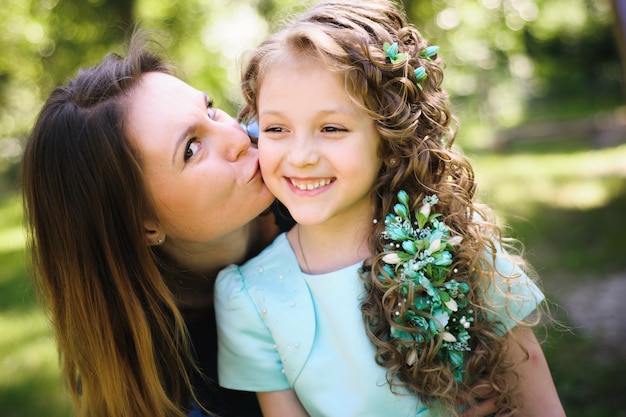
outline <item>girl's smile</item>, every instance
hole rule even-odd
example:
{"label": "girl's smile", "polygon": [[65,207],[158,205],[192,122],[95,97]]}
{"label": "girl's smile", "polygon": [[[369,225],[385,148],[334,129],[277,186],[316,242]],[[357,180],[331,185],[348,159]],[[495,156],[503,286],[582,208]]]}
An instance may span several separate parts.
{"label": "girl's smile", "polygon": [[283,202],[297,222],[303,225],[314,225],[326,227],[346,226],[355,222],[362,225],[361,218],[371,218],[373,212],[371,196],[371,191],[382,164],[378,154],[380,138],[374,122],[365,111],[355,106],[345,89],[342,76],[331,71],[318,61],[304,59],[297,62],[290,61],[272,69],[263,80],[258,96],[259,128],[259,157],[265,183],[277,198]]}
{"label": "girl's smile", "polygon": [[334,180],[333,178],[317,179],[302,179],[291,177],[287,179],[290,181],[292,186],[302,191],[310,191],[317,190],[321,188],[325,187],[331,184]]}

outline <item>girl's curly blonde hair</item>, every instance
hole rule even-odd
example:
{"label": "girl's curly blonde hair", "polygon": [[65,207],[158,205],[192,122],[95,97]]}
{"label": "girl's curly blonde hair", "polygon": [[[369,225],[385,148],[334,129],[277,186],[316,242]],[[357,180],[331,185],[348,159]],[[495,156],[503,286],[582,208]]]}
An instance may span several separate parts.
{"label": "girl's curly blonde hair", "polygon": [[[355,104],[375,120],[381,143],[379,153],[384,163],[372,193],[377,219],[383,219],[393,208],[398,190],[406,190],[415,210],[425,196],[436,194],[439,199],[437,210],[454,235],[462,236],[462,243],[456,248],[452,269],[456,269],[455,280],[470,284],[468,298],[475,315],[470,332],[471,352],[466,356],[463,382],[456,380],[449,366],[435,355],[443,342],[430,337],[414,364],[407,365],[409,349],[403,348],[407,341],[390,337],[390,328],[397,325],[394,319],[399,303],[405,304],[395,282],[384,272],[382,259],[385,242],[381,238],[385,226],[382,221],[373,224],[370,237],[370,247],[374,256],[364,262],[361,274],[368,292],[361,306],[367,334],[377,348],[376,361],[388,369],[387,378],[392,390],[402,385],[414,393],[427,405],[443,409],[450,415],[458,415],[458,401],[472,403],[471,387],[478,381],[488,384],[499,394],[498,410],[514,413],[520,406],[516,395],[518,384],[510,363],[505,362],[507,339],[494,319],[496,308],[485,294],[487,288],[495,286],[496,279],[504,284],[517,276],[504,276],[494,268],[497,249],[502,245],[512,255],[514,240],[504,239],[489,207],[473,201],[477,185],[471,163],[453,146],[457,125],[450,109],[448,95],[442,87],[443,72],[441,59],[437,56],[425,57],[423,52],[429,45],[416,28],[409,24],[401,8],[388,0],[327,0],[315,5],[280,31],[271,36],[254,51],[244,68],[242,83],[246,104],[239,117],[252,120],[257,114],[256,102],[258,90],[268,70],[289,60],[319,60],[329,69],[343,75],[347,92]],[[385,42],[399,44],[399,52],[408,55],[402,62],[392,63],[383,48]],[[521,256],[509,255],[511,261],[528,274],[532,272]],[[419,82],[414,72],[419,66],[425,69],[427,77]],[[422,330],[405,325],[402,330],[416,334]],[[539,322],[535,314],[533,322],[515,323],[529,326]]]}

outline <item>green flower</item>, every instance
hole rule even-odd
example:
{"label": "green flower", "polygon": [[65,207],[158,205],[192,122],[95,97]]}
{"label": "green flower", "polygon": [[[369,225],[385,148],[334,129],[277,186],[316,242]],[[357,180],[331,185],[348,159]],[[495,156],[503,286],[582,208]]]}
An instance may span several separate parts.
{"label": "green flower", "polygon": [[403,190],[402,190],[398,192],[397,197],[400,202],[404,205],[408,207],[409,203],[409,198],[407,193]]}
{"label": "green flower", "polygon": [[402,242],[402,248],[408,253],[412,255],[416,255],[418,248],[418,246],[415,241],[411,240],[406,240]]}
{"label": "green flower", "polygon": [[414,73],[417,80],[417,85],[421,90],[422,88],[421,82],[425,80],[427,78],[427,74],[425,68],[420,66],[414,70]]}
{"label": "green flower", "polygon": [[451,265],[452,261],[452,256],[449,251],[445,251],[434,254],[433,255],[434,260],[433,264],[439,266],[447,266]]}
{"label": "green flower", "polygon": [[422,353],[427,338],[441,338],[442,342],[438,357],[449,365],[454,376],[460,381],[463,371],[464,353],[470,351],[469,343],[470,337],[468,329],[473,321],[473,312],[465,295],[471,290],[467,283],[456,281],[450,274],[454,248],[463,241],[460,236],[450,237],[451,232],[445,223],[439,220],[441,213],[433,213],[433,207],[440,201],[436,195],[426,196],[422,202],[422,206],[413,213],[410,209],[408,194],[403,189],[397,194],[398,202],[385,219],[385,229],[382,236],[390,249],[382,258],[384,270],[397,285],[399,298],[406,298],[412,295],[413,302],[394,320],[400,325],[421,330],[410,332],[391,326],[390,331],[391,338],[409,341],[406,363],[410,367],[416,362],[415,357]]}
{"label": "green flower", "polygon": [[389,215],[386,221],[387,225],[386,226],[386,233],[389,239],[396,241],[402,241],[406,240],[410,237],[406,230],[403,226],[402,223],[398,224],[395,220],[395,216]]}
{"label": "green flower", "polygon": [[426,47],[424,50],[423,49],[420,55],[425,58],[430,60],[433,56],[437,55],[437,54],[439,50],[439,46],[434,45]]}
{"label": "green flower", "polygon": [[384,42],[383,46],[383,50],[387,55],[390,59],[391,63],[394,64],[402,62],[407,59],[408,56],[404,53],[399,53],[399,47],[397,41],[390,45],[388,42]]}

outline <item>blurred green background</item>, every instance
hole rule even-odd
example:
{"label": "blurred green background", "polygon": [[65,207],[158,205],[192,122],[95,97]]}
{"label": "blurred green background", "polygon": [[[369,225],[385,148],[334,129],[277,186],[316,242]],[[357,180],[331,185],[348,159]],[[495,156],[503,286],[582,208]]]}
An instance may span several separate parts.
{"label": "blurred green background", "polygon": [[[541,274],[555,316],[572,330],[550,330],[544,346],[559,392],[569,417],[626,416],[626,302],[626,112],[624,105],[623,31],[618,11],[626,8],[623,0],[405,0],[404,5],[413,22],[438,46],[447,64],[446,86],[461,124],[457,142],[476,165],[480,198],[494,206],[501,222],[526,244],[527,255]],[[18,172],[22,146],[41,104],[53,87],[74,75],[78,67],[96,64],[107,51],[123,52],[126,36],[134,24],[161,31],[160,37],[179,68],[181,77],[197,88],[208,91],[217,105],[234,114],[241,103],[238,87],[239,62],[242,52],[258,43],[294,6],[293,0],[190,0],[178,2],[162,0],[0,0],[0,273],[0,416],[70,416],[69,403],[60,379],[54,342],[46,318],[37,306],[26,270]]]}

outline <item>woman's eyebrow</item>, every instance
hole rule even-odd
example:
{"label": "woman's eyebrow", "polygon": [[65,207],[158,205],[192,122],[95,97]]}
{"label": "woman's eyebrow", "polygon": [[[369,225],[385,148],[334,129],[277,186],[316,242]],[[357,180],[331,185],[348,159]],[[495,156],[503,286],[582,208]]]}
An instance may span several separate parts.
{"label": "woman's eyebrow", "polygon": [[[176,156],[181,145],[191,133],[197,129],[197,125],[193,125],[188,127],[178,138],[175,142],[174,147],[172,160],[172,164],[175,165]],[[204,106],[208,106],[211,101],[207,93],[202,91],[202,97],[204,101]]]}
{"label": "woman's eyebrow", "polygon": [[172,163],[174,166],[176,157],[178,150],[183,143],[185,143],[186,139],[192,132],[196,130],[196,125],[195,125],[188,127],[178,138],[175,143],[174,149],[173,152]]}

